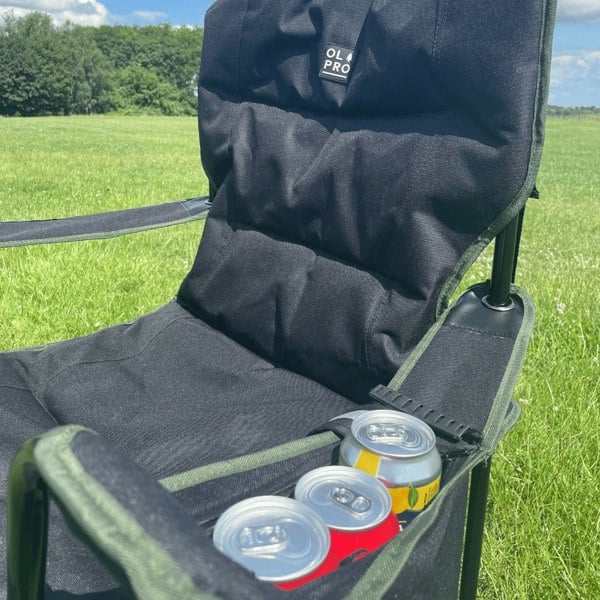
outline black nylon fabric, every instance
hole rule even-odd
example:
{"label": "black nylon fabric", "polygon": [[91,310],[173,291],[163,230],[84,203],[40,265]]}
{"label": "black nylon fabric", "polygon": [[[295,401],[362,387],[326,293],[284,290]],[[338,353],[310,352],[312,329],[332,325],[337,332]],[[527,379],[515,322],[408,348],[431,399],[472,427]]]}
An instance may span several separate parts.
{"label": "black nylon fabric", "polygon": [[[540,23],[545,2],[417,0],[313,0],[220,0],[207,12],[199,96],[202,161],[216,195],[194,267],[182,287],[178,300],[188,309],[262,355],[317,380],[348,397],[358,398],[375,382],[387,381],[435,319],[437,298],[459,259],[519,194],[526,178],[532,145],[539,64]],[[328,43],[354,50],[353,69],[347,85],[318,78]]]}
{"label": "black nylon fabric", "polygon": [[416,544],[394,586],[391,586],[389,592],[384,596],[384,600],[396,600],[400,598],[414,600],[450,600],[458,598],[460,571],[467,501],[468,477],[465,475],[444,501],[442,509],[435,523]]}
{"label": "black nylon fabric", "polygon": [[[207,14],[199,103],[202,156],[215,199],[194,267],[182,286],[178,302],[138,321],[37,351],[0,354],[0,404],[5,430],[0,438],[0,555],[5,553],[5,503],[8,462],[23,441],[58,424],[75,422],[92,428],[157,478],[225,458],[259,450],[299,437],[331,417],[357,407],[350,399],[365,401],[372,385],[388,381],[435,319],[439,293],[461,257],[515,199],[524,183],[534,136],[540,142],[542,118],[536,113],[540,25],[545,0],[478,2],[474,0],[357,0],[350,5],[339,0],[219,0]],[[403,386],[403,391],[435,395],[444,406],[457,406],[460,418],[475,414],[485,422],[491,383],[499,381],[514,340],[483,337],[452,323],[446,325]],[[458,547],[464,512],[464,492],[456,492],[445,505],[445,514],[399,578],[392,595],[418,586],[417,570],[427,579],[438,561],[450,579],[424,588],[435,597],[456,583]],[[111,589],[116,584],[57,518],[52,518],[48,582],[60,594],[91,594]],[[318,77],[328,43],[354,50],[353,67],[347,86]],[[350,591],[369,561],[294,593],[297,597],[326,597]],[[447,400],[453,381],[437,374],[447,369],[465,383],[455,400]],[[478,357],[447,365],[475,339]],[[6,593],[5,573],[0,570],[0,599]],[[489,359],[497,365],[488,376]],[[486,387],[486,401],[477,402]],[[490,351],[487,362],[478,355]]]}
{"label": "black nylon fabric", "polygon": [[[77,422],[98,430],[111,443],[157,478],[275,445],[302,436],[334,416],[358,407],[314,382],[270,364],[172,303],[164,308],[133,323],[106,330],[89,337],[53,345],[42,350],[0,354],[0,400],[5,430],[0,439],[0,469],[6,475],[10,459],[25,440],[58,424]],[[499,337],[493,332],[513,329],[493,320],[493,331],[474,331],[468,327],[483,320],[471,310],[466,318],[461,300],[448,318],[452,324],[443,326],[400,389],[418,399],[453,412],[454,416],[483,424],[515,341],[513,334]],[[294,480],[318,463],[336,463],[331,446],[284,463],[177,492],[191,516],[208,527],[217,514],[234,501],[258,493],[290,493]],[[48,581],[52,589],[84,596],[113,588],[116,583],[91,553],[71,534],[54,509],[51,516]],[[376,557],[372,557],[350,569],[345,569],[305,588],[297,597],[322,598],[349,591]],[[456,572],[451,571],[456,552],[452,521],[443,520],[435,529],[452,540],[452,553],[446,560],[446,548],[436,549],[439,561],[449,561],[448,577],[430,583],[423,589],[448,589],[456,584]],[[6,481],[4,475],[0,481],[0,549],[4,554]],[[464,515],[461,502],[449,511],[460,524]],[[522,319],[521,307],[504,314],[503,319]],[[6,583],[4,571],[0,571],[0,598],[4,597]],[[455,462],[444,473],[444,486],[454,472]],[[477,288],[465,297],[469,304],[481,292]],[[216,578],[226,578],[226,573],[217,571]]]}
{"label": "black nylon fabric", "polygon": [[[515,332],[502,331],[498,333],[478,327],[478,315],[473,312],[460,320],[453,318],[453,313],[460,314],[462,301],[483,296],[481,288],[476,288],[459,300],[421,358],[411,370],[399,389],[404,394],[430,407],[451,414],[453,418],[483,432],[486,424],[498,389],[499,389],[514,347],[516,337],[523,319],[523,308],[519,299],[515,298],[515,307],[511,312],[497,313],[491,317],[505,320],[505,330],[511,323]],[[479,312],[485,314],[491,311],[479,303]]]}

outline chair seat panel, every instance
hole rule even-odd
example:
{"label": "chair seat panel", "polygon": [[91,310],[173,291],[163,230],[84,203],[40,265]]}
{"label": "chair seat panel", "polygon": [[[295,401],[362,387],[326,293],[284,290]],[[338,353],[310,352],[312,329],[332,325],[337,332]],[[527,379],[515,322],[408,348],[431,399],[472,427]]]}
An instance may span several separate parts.
{"label": "chair seat panel", "polygon": [[[275,366],[212,328],[174,302],[157,311],[130,324],[107,329],[87,337],[52,345],[39,352],[0,354],[0,361],[6,363],[17,360],[24,365],[40,406],[58,424],[78,423],[97,431],[158,478],[196,466],[262,449],[302,436],[322,421],[353,406],[352,402],[297,374]],[[0,400],[3,412],[8,410],[3,393]]]}

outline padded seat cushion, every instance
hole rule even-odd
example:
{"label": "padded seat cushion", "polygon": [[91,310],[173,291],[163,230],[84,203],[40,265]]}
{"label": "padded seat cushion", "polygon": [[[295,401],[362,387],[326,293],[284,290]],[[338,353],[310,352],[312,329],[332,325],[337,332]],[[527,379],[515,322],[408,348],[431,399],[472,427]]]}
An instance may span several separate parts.
{"label": "padded seat cushion", "polygon": [[[191,315],[175,302],[137,321],[99,332],[89,337],[59,343],[38,351],[25,351],[0,354],[0,405],[2,409],[3,433],[0,438],[0,549],[5,553],[6,525],[6,476],[11,458],[27,439],[60,424],[77,423],[95,430],[157,478],[163,477],[205,464],[271,447],[302,436],[331,417],[353,408],[355,404],[312,381],[265,361]],[[114,586],[112,580],[82,546],[69,534],[57,513],[53,515],[48,583],[76,594]],[[6,573],[0,569],[0,597],[4,597]]]}

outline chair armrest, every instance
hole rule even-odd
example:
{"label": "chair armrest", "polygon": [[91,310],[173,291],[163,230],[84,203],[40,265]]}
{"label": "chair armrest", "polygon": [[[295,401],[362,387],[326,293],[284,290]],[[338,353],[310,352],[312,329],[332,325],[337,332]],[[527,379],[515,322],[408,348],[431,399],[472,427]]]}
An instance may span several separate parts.
{"label": "chair armrest", "polygon": [[77,426],[67,426],[55,429],[27,443],[14,460],[9,478],[8,513],[8,562],[10,599],[43,598],[45,558],[47,539],[48,491],[52,495],[76,532],[94,551],[131,592],[138,598],[167,598],[206,599],[215,595],[225,598],[276,598],[282,594],[270,585],[259,582],[248,572],[233,563],[215,549],[210,539],[179,502],[146,472],[93,432]]}
{"label": "chair armrest", "polygon": [[512,288],[512,310],[499,311],[489,308],[483,301],[490,291],[485,283],[471,288],[461,296],[451,308],[444,313],[423,339],[388,385],[388,387],[441,414],[448,415],[460,422],[468,423],[483,434],[482,448],[490,453],[507,430],[505,419],[511,404],[513,391],[532,332],[535,312],[533,304],[525,292],[517,287]]}
{"label": "chair armrest", "polygon": [[129,209],[58,219],[0,222],[0,248],[52,243],[67,242],[95,239],[104,239],[188,222],[205,218],[211,206],[208,196]]}

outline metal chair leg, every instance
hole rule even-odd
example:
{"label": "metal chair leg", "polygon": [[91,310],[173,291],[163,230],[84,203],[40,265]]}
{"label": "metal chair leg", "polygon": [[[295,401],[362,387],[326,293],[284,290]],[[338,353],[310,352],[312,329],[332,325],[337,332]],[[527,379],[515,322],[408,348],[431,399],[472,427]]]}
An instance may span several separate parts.
{"label": "metal chair leg", "polygon": [[467,521],[460,589],[460,600],[475,600],[477,593],[477,589],[482,548],[485,517],[491,467],[491,458],[474,468],[471,475]]}

